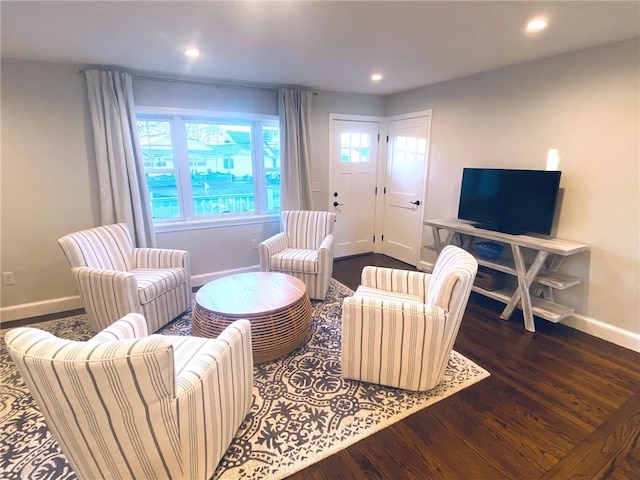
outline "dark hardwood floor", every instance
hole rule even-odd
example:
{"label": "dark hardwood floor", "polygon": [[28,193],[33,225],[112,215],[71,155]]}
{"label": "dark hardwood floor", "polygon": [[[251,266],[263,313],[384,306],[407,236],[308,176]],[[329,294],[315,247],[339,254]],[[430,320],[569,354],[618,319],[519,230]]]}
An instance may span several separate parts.
{"label": "dark hardwood floor", "polygon": [[[589,479],[640,480],[640,354],[564,326],[536,319],[536,334],[524,331],[521,314],[505,322],[498,317],[503,305],[472,293],[454,348],[489,371],[490,377],[443,400],[290,477],[295,480],[336,479],[450,479],[454,480],[533,479]],[[354,290],[359,283],[362,266],[371,265],[410,269],[414,268],[382,255],[373,254],[337,260],[334,265],[333,277]],[[48,316],[21,322],[31,323],[52,318]]]}
{"label": "dark hardwood floor", "polygon": [[[503,306],[473,293],[454,348],[489,371],[490,377],[373,435],[362,441],[290,477],[297,480],[326,479],[640,479],[640,354],[564,326],[536,319],[536,334],[524,330],[521,316],[505,322],[498,317]],[[353,289],[358,286],[363,265],[375,265],[410,269],[414,268],[381,255],[375,254],[337,260],[334,265],[334,278]]]}

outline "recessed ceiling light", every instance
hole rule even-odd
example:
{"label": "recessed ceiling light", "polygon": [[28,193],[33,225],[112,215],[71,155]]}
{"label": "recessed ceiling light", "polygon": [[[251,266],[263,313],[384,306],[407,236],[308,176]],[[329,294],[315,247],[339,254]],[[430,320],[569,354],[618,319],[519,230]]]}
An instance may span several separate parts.
{"label": "recessed ceiling light", "polygon": [[541,16],[530,19],[527,25],[525,30],[529,33],[535,33],[539,32],[543,30],[547,27],[548,23],[548,18]]}
{"label": "recessed ceiling light", "polygon": [[188,57],[191,58],[195,58],[199,57],[200,53],[199,53],[198,49],[192,47],[185,50],[184,54]]}
{"label": "recessed ceiling light", "polygon": [[377,82],[381,81],[383,77],[382,74],[378,73],[373,73],[370,78],[372,82]]}

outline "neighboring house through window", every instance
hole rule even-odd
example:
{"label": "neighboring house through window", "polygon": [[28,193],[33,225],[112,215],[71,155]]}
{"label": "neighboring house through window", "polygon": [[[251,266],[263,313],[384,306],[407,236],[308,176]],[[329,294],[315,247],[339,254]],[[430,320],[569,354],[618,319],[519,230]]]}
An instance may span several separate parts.
{"label": "neighboring house through window", "polygon": [[253,217],[277,213],[280,209],[280,147],[278,118],[274,117],[269,118],[216,113],[192,115],[184,114],[176,115],[146,110],[137,114],[137,126],[153,217],[156,224]]}

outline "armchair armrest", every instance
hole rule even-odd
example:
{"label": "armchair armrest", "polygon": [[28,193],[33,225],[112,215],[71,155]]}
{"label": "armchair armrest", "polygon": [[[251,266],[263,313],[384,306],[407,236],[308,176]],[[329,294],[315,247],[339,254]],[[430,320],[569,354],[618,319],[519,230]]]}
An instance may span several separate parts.
{"label": "armchair armrest", "polygon": [[[189,395],[191,390],[200,387],[207,377],[213,375],[215,371],[233,369],[232,375],[241,380],[237,385],[243,389],[236,391],[237,400],[244,398],[241,393],[248,388],[249,398],[251,398],[251,392],[253,376],[253,360],[250,322],[246,320],[237,320],[226,328],[216,339],[207,339],[210,347],[202,350],[191,359],[188,366],[183,369],[177,377],[177,389],[176,396]],[[227,379],[231,379],[230,375]]]}
{"label": "armchair armrest", "polygon": [[[108,270],[91,267],[76,267],[71,270],[76,277],[80,290],[85,289],[89,299],[92,297],[91,287],[98,288],[103,288],[101,295],[111,296],[117,293],[122,294],[129,290],[134,295],[132,299],[136,298],[137,286],[137,281],[135,276],[129,272],[123,271]],[[104,289],[111,290],[111,292],[104,291]]]}
{"label": "armchair armrest", "polygon": [[139,302],[137,292],[137,281],[134,275],[128,272],[110,270],[88,267],[75,267],[72,271],[76,279],[88,318],[96,332],[100,331],[109,326],[114,320],[119,319],[130,313],[142,313],[142,308]]}
{"label": "armchair armrest", "polygon": [[428,291],[431,274],[423,272],[412,271],[382,267],[364,266],[361,277],[361,285],[368,287],[394,292],[416,295],[420,297],[424,300]]}
{"label": "armchair armrest", "polygon": [[321,250],[331,250],[333,246],[334,239],[334,235],[332,234],[327,234],[321,243],[318,249]]}
{"label": "armchair armrest", "polygon": [[89,342],[101,343],[106,341],[110,341],[126,339],[133,339],[148,336],[148,330],[147,323],[143,315],[136,313],[131,313],[126,315],[109,326],[90,339]]}
{"label": "armchair armrest", "polygon": [[325,268],[329,268],[328,264],[333,262],[333,248],[334,238],[333,234],[328,234],[323,240],[320,245],[318,249],[318,261],[320,265],[325,265]]}
{"label": "armchair armrest", "polygon": [[189,268],[189,252],[183,250],[156,248],[134,248],[133,253],[133,263],[135,268]]}
{"label": "armchair armrest", "polygon": [[[215,465],[223,455],[241,423],[251,407],[252,400],[253,364],[250,323],[246,320],[238,320],[225,329],[217,339],[207,340],[207,344],[212,347],[203,349],[193,357],[177,376],[176,389],[176,398],[182,450],[186,455],[182,458],[187,466],[185,478],[207,478],[212,463]],[[189,456],[191,452],[203,451],[206,447],[208,466],[202,461],[196,462]],[[206,419],[216,419],[213,427]]]}
{"label": "armchair armrest", "polygon": [[289,247],[288,242],[288,237],[285,232],[281,232],[263,241],[259,244],[259,248],[261,268],[262,271],[269,271],[269,260],[271,256]]}

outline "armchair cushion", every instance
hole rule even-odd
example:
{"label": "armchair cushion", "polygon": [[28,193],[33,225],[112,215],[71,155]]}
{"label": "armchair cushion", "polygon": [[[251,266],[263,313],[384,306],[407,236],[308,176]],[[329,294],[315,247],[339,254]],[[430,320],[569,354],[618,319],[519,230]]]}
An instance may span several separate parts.
{"label": "armchair cushion", "polygon": [[185,271],[181,268],[166,268],[162,269],[140,268],[128,272],[135,276],[137,284],[137,292],[140,303],[147,304],[159,296],[185,283]]}
{"label": "armchair cushion", "polygon": [[377,289],[360,285],[354,293],[353,297],[360,298],[373,298],[381,300],[403,302],[412,302],[421,305],[425,304],[421,296],[403,293],[386,291],[386,290]]}
{"label": "armchair cushion", "polygon": [[318,250],[313,250],[290,248],[286,249],[274,254],[270,258],[270,269],[283,272],[296,272],[317,274],[318,270]]}

